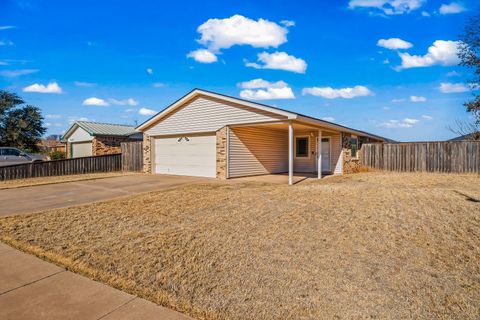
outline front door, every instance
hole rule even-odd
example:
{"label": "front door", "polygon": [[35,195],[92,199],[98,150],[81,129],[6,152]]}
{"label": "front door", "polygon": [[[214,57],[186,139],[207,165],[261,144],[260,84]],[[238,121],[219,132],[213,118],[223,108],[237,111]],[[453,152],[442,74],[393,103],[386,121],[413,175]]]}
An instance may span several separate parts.
{"label": "front door", "polygon": [[321,166],[322,172],[331,172],[330,150],[330,138],[322,138],[321,145],[321,151],[322,165]]}

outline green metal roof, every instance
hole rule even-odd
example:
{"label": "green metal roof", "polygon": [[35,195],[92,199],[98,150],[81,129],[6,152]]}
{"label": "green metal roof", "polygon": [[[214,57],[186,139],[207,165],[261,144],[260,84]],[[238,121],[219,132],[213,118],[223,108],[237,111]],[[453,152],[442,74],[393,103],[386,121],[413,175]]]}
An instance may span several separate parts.
{"label": "green metal roof", "polygon": [[129,136],[133,134],[137,133],[134,126],[129,125],[115,124],[102,123],[86,121],[76,121],[67,131],[63,136],[62,139],[68,136],[78,127],[80,127],[86,131],[93,136],[101,135],[106,136]]}

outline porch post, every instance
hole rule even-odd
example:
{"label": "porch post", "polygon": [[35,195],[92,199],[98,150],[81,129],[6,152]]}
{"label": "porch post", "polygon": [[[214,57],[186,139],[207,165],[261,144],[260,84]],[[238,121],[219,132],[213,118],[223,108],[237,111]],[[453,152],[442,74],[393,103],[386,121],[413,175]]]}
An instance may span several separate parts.
{"label": "porch post", "polygon": [[294,153],[293,146],[293,127],[292,122],[289,122],[288,127],[288,177],[288,184],[291,185],[293,184],[293,151]]}
{"label": "porch post", "polygon": [[317,151],[317,163],[318,179],[321,179],[322,177],[322,142],[321,144],[322,136],[322,131],[318,129]]}

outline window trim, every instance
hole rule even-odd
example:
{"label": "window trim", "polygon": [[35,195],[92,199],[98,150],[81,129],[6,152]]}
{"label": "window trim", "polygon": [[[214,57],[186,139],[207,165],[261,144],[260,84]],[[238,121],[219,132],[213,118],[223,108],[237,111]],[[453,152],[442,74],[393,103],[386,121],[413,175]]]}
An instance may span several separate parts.
{"label": "window trim", "polygon": [[[310,136],[308,135],[297,135],[299,136],[295,136],[294,142],[295,140],[294,147],[294,158],[297,159],[310,159],[310,148],[311,150],[310,143]],[[301,139],[306,138],[307,140],[307,156],[297,156],[297,140],[299,138]]]}

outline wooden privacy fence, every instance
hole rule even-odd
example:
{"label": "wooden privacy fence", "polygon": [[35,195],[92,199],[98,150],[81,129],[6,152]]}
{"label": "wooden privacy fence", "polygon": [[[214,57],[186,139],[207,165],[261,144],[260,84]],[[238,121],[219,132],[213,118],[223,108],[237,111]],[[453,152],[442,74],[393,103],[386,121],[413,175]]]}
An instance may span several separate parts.
{"label": "wooden privacy fence", "polygon": [[130,171],[139,172],[143,171],[143,143],[140,141],[136,142],[121,142],[122,166],[122,171]]}
{"label": "wooden privacy fence", "polygon": [[38,177],[57,176],[75,174],[81,174],[103,172],[113,172],[122,170],[121,154],[113,154],[111,155],[107,155],[91,157],[83,157],[68,159],[39,162],[14,165],[0,167],[0,181]]}
{"label": "wooden privacy fence", "polygon": [[415,171],[436,172],[475,173],[480,173],[480,141],[449,141],[447,142],[426,142],[404,143],[376,144],[364,144],[359,152],[360,163],[365,166],[381,170],[411,172]]}

